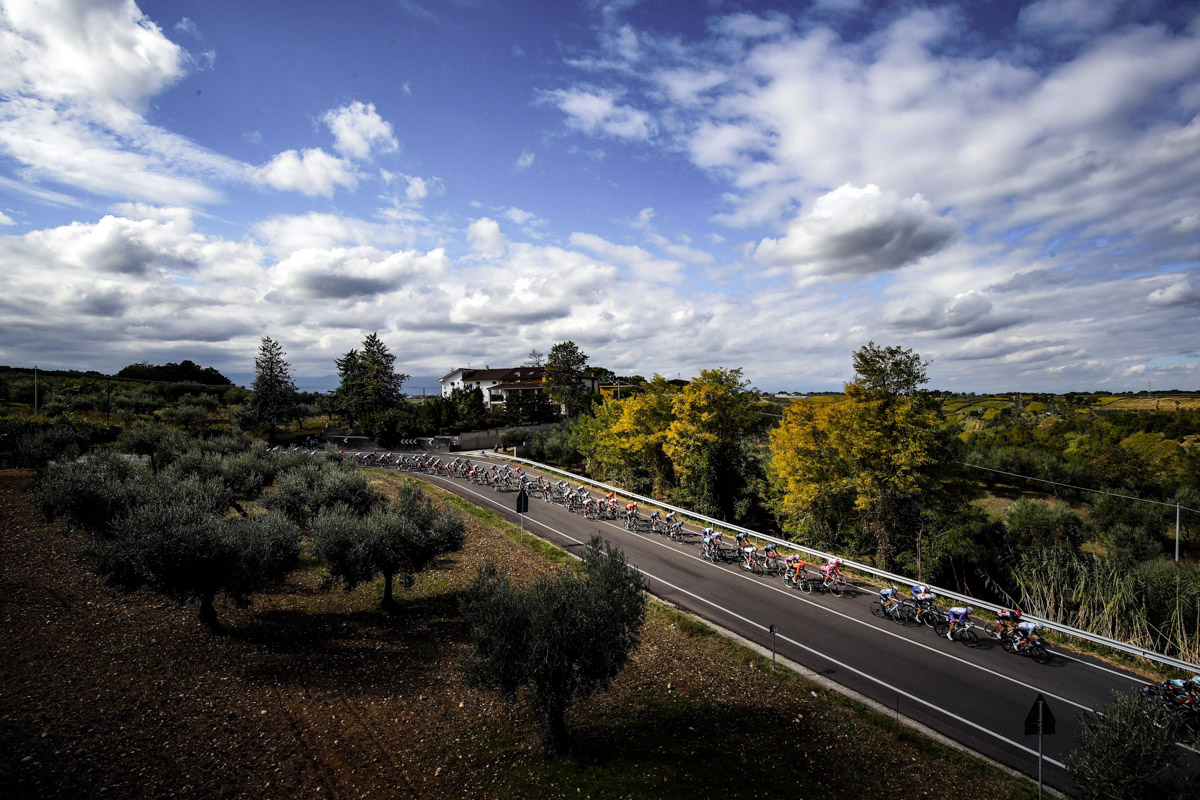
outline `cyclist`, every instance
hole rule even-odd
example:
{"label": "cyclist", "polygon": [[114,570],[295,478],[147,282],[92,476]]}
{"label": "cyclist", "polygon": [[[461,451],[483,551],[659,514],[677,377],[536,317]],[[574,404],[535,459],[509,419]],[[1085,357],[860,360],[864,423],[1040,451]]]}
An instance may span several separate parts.
{"label": "cyclist", "polygon": [[763,555],[764,559],[770,559],[777,556],[776,549],[776,545],[773,543],[768,543],[764,548]]}
{"label": "cyclist", "polygon": [[829,559],[826,564],[820,567],[820,571],[823,577],[823,585],[827,587],[836,580],[840,574],[840,570],[842,563],[841,559],[835,557]]}
{"label": "cyclist", "polygon": [[712,527],[706,527],[701,532],[703,545],[707,554],[711,555],[714,551],[716,547],[714,540],[717,535]]}
{"label": "cyclist", "polygon": [[948,612],[949,626],[946,636],[948,639],[953,640],[953,633],[958,624],[967,622],[974,608],[968,606],[964,607],[960,606],[952,607]]}
{"label": "cyclist", "polygon": [[896,587],[892,586],[880,590],[879,595],[883,607],[886,612],[891,612],[893,608],[898,602],[896,597],[897,591]]}
{"label": "cyclist", "polygon": [[926,605],[931,603],[936,599],[936,595],[931,591],[929,586],[924,584],[916,584],[911,587],[910,592],[915,602],[920,606]]}
{"label": "cyclist", "polygon": [[651,531],[657,531],[659,525],[660,511],[656,510],[651,513],[649,518],[651,526]]}
{"label": "cyclist", "polygon": [[1187,681],[1180,679],[1170,679],[1161,684],[1163,696],[1166,702],[1173,706],[1180,705],[1188,705],[1191,701],[1191,697],[1188,685],[1192,681]]}
{"label": "cyclist", "polygon": [[1009,610],[1001,610],[998,614],[998,620],[1004,627],[1004,633],[1012,632],[1021,624],[1022,612],[1018,609],[1013,609]]}
{"label": "cyclist", "polygon": [[1015,627],[1014,631],[1016,635],[1018,647],[1025,647],[1035,643],[1040,643],[1043,626],[1041,623],[1032,621],[1019,621]]}
{"label": "cyclist", "polygon": [[798,555],[789,555],[787,559],[789,567],[792,573],[792,577],[793,581],[800,581],[806,574],[807,563]]}

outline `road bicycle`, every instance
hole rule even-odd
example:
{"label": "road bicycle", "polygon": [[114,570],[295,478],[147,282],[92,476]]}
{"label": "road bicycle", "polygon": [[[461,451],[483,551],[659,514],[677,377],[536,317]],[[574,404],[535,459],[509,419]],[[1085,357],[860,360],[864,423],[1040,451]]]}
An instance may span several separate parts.
{"label": "road bicycle", "polygon": [[1049,663],[1051,656],[1040,641],[1019,640],[1010,634],[1000,639],[1002,647],[1009,653],[1026,655],[1034,659],[1037,663],[1042,664]]}
{"label": "road bicycle", "polygon": [[810,594],[813,590],[815,584],[819,582],[817,578],[810,573],[805,568],[798,576],[794,569],[786,572],[784,576],[785,583],[790,587],[798,589],[806,594]]}
{"label": "road bicycle", "polygon": [[[975,623],[970,620],[965,620],[957,624],[953,632],[952,641],[959,641],[968,646],[973,648],[978,646],[978,634],[973,630]],[[936,634],[940,637],[944,637],[950,629],[950,624],[948,619],[939,619],[934,628]]]}
{"label": "road bicycle", "polygon": [[910,620],[903,603],[898,601],[894,601],[890,604],[886,604],[879,600],[871,601],[870,610],[874,616],[882,618],[887,617],[900,624],[907,624]]}

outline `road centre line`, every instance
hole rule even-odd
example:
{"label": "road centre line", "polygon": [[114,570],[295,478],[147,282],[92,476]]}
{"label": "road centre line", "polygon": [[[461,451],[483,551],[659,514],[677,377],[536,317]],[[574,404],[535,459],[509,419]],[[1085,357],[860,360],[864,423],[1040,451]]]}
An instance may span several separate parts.
{"label": "road centre line", "polygon": [[[1031,755],[1038,755],[1037,751],[974,722],[959,716],[921,698],[899,689],[880,679],[831,657],[818,650],[786,636],[776,634],[780,639],[815,655],[822,659],[879,685],[890,691],[903,696],[907,698],[999,740]],[[638,568],[641,573],[660,583],[717,609],[755,628],[769,632],[769,628],[721,606],[714,602],[645,571]],[[586,543],[539,520],[531,520],[536,524],[564,538],[581,545]],[[486,499],[499,506],[499,501],[477,492],[472,489],[465,489],[470,493]],[[1042,755],[1045,761],[1066,770],[1066,765],[1052,758]],[[1014,681],[1024,686],[1029,685]]]}

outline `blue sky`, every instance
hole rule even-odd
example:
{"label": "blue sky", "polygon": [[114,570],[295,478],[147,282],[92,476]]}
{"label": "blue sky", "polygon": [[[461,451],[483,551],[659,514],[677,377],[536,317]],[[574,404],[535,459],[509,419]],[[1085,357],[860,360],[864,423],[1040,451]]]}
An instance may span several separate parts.
{"label": "blue sky", "polygon": [[909,347],[929,359],[933,387],[976,391],[1200,388],[1200,18],[1194,4],[1097,0],[938,3],[804,2],[485,2],[481,0],[366,0],[357,3],[0,1],[0,364],[114,370],[132,362],[190,360],[248,377],[261,336],[280,340],[301,383],[333,373],[333,360],[377,330],[417,385],[459,366],[512,366],[566,338],[616,372],[690,376],[707,367],[739,367],[759,389],[835,389],[851,377],[850,354],[867,341]]}

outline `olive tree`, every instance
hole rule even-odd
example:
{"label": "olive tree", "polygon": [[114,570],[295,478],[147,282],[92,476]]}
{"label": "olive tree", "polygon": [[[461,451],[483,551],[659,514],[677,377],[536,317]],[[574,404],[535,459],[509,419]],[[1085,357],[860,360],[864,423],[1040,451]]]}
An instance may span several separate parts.
{"label": "olive tree", "polygon": [[312,548],[315,556],[326,563],[329,571],[326,586],[341,583],[347,591],[380,575],[385,579],[380,608],[394,611],[393,583],[397,578],[405,588],[411,587],[415,576],[433,565],[438,556],[460,549],[464,541],[465,522],[455,511],[438,509],[421,489],[412,483],[405,483],[398,490],[393,502],[362,515],[340,505],[325,508],[314,518],[312,526]]}
{"label": "olive tree", "polygon": [[1138,800],[1142,798],[1161,800],[1185,796],[1184,784],[1196,779],[1197,775],[1185,776],[1179,772],[1180,750],[1175,744],[1178,739],[1178,723],[1168,716],[1160,714],[1156,703],[1136,695],[1113,692],[1113,702],[1098,713],[1078,715],[1082,728],[1077,738],[1078,746],[1067,758],[1067,766],[1076,784],[1077,796],[1086,800]]}
{"label": "olive tree", "polygon": [[463,595],[462,610],[469,627],[473,650],[463,666],[469,684],[496,692],[511,703],[522,697],[543,723],[542,738],[547,751],[557,755],[570,747],[564,714],[570,703],[609,686],[639,645],[646,604],[641,573],[628,565],[623,552],[605,542],[594,535],[584,553],[582,571],[566,571],[555,577],[544,577],[527,586],[514,585],[491,561],[484,564]]}

